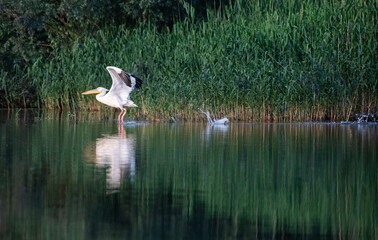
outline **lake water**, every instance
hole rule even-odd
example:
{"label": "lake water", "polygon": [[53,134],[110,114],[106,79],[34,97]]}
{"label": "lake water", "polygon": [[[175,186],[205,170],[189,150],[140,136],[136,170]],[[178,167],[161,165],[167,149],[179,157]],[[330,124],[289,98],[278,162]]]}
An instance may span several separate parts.
{"label": "lake water", "polygon": [[377,239],[378,233],[378,125],[300,124],[233,124],[221,127],[209,127],[205,124],[149,124],[141,123],[118,126],[116,122],[93,119],[79,121],[71,116],[64,116],[60,118],[37,114],[22,115],[1,112],[0,121],[0,239],[304,239]]}

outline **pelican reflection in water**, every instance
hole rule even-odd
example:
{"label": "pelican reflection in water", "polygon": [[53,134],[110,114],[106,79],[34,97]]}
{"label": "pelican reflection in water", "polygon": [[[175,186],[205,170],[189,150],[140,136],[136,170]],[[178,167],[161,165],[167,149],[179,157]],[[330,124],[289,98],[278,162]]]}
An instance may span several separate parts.
{"label": "pelican reflection in water", "polygon": [[136,141],[134,135],[130,135],[126,136],[126,132],[123,127],[119,125],[118,134],[110,135],[103,135],[103,137],[97,139],[95,145],[95,151],[96,155],[94,159],[97,166],[101,168],[106,168],[106,175],[107,189],[109,193],[116,191],[120,188],[122,180],[128,175],[132,177],[135,173],[135,149]]}
{"label": "pelican reflection in water", "polygon": [[209,125],[204,129],[203,134],[203,140],[204,140],[203,144],[206,145],[210,143],[217,142],[227,141],[228,137],[227,138],[229,126],[227,125]]}

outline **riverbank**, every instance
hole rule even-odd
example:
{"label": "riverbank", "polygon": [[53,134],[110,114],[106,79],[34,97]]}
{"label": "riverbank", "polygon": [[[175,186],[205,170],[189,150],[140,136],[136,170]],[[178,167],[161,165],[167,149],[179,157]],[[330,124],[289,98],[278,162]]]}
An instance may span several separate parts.
{"label": "riverbank", "polygon": [[[108,108],[103,111],[90,111],[86,110],[80,111],[59,110],[57,109],[47,110],[32,108],[22,109],[24,108],[19,108],[15,109],[0,109],[0,122],[5,122],[11,120],[16,120],[27,124],[37,122],[44,120],[50,120],[57,119],[61,121],[68,121],[73,123],[88,122],[117,122],[117,119],[119,112],[115,109]],[[258,125],[262,124],[287,125],[361,125],[378,125],[378,117],[375,115],[369,114],[371,115],[360,115],[355,116],[348,121],[317,121],[297,121],[293,120],[281,121],[274,121],[252,120],[246,121],[229,118],[229,122],[222,126],[241,125]],[[161,123],[166,124],[208,124],[208,121],[205,115],[200,112],[195,112],[190,120],[184,118],[180,115],[171,116],[170,118],[162,119],[158,119],[142,118],[137,116],[137,110],[126,115],[125,120],[125,125],[129,126],[135,124],[157,124]],[[215,118],[219,119],[222,115],[214,115]],[[210,123],[209,126],[213,126]]]}

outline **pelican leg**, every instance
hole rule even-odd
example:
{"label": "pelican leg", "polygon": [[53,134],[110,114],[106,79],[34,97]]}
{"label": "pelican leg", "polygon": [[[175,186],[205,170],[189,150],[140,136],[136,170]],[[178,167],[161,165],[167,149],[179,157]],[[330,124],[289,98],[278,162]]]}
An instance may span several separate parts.
{"label": "pelican leg", "polygon": [[121,122],[125,121],[124,120],[124,117],[126,114],[127,109],[125,107],[124,111],[124,115],[123,113]]}
{"label": "pelican leg", "polygon": [[123,137],[126,136],[126,131],[125,133],[124,126],[122,124],[118,124],[117,128],[118,126],[118,134]]}
{"label": "pelican leg", "polygon": [[116,122],[120,123],[122,112],[123,114],[123,109],[122,109],[120,114],[118,116],[118,121]]}

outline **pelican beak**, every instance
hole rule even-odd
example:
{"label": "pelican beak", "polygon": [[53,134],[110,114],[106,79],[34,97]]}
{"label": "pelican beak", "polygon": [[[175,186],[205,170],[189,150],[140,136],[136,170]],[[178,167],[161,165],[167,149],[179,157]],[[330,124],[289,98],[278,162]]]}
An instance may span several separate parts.
{"label": "pelican beak", "polygon": [[96,89],[92,89],[94,90],[90,90],[82,93],[83,95],[94,94],[102,93]]}

